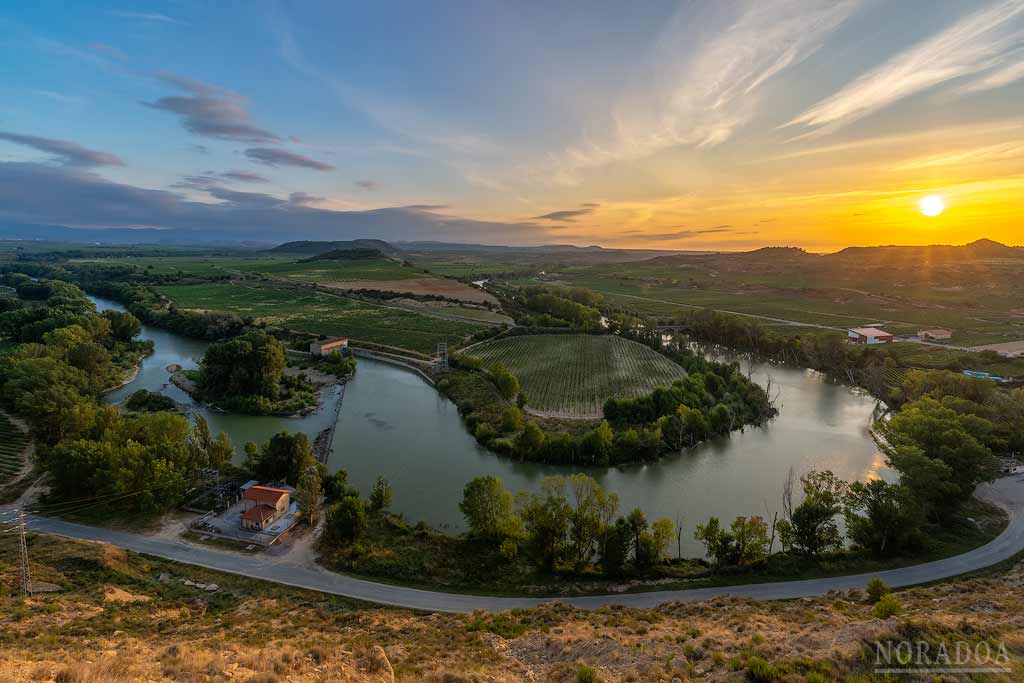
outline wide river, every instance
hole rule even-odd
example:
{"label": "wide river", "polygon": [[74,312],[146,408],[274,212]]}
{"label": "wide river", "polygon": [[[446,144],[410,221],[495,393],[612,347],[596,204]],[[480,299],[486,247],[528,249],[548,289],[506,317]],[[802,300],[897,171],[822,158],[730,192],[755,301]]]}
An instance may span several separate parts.
{"label": "wide river", "polygon": [[[339,415],[328,468],[346,468],[351,482],[367,494],[377,475],[388,477],[394,492],[393,508],[412,522],[423,520],[440,529],[462,530],[464,524],[458,506],[464,484],[476,476],[495,475],[511,490],[536,489],[545,475],[585,471],[619,496],[622,512],[640,506],[650,519],[665,517],[683,519],[683,554],[701,556],[704,549],[692,538],[693,527],[713,515],[728,521],[739,515],[762,515],[779,510],[783,483],[791,466],[799,474],[812,469],[829,469],[847,481],[891,476],[868,431],[878,412],[877,402],[864,392],[825,380],[818,372],[740,361],[760,384],[771,378],[773,390],[779,393],[780,415],[763,428],[750,428],[650,464],[608,469],[537,465],[500,458],[479,447],[463,426],[455,406],[412,371],[361,358],[354,378],[347,386],[339,413],[336,387],[320,412],[303,418],[241,416],[206,410],[169,382],[168,364],[194,369],[208,344],[144,325],[140,338],[154,341],[156,351],[144,360],[136,378],[107,397],[115,404],[142,387],[165,394],[205,416],[214,432],[227,431],[240,455],[245,441],[263,442],[279,430],[302,431],[312,438]],[[125,310],[117,302],[91,297],[99,309]]]}

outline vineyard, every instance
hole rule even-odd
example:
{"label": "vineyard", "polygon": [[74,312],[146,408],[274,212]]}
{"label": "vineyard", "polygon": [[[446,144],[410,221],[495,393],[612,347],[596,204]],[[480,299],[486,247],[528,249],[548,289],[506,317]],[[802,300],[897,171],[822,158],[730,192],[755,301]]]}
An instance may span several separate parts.
{"label": "vineyard", "polygon": [[524,335],[490,341],[474,346],[470,353],[487,363],[499,361],[518,377],[527,399],[530,410],[546,416],[583,419],[601,417],[604,401],[610,397],[631,398],[646,394],[658,386],[667,386],[685,375],[685,371],[675,363],[644,345],[611,335],[568,335]]}
{"label": "vineyard", "polygon": [[0,414],[0,480],[6,483],[16,479],[24,465],[23,453],[27,444],[26,436],[4,415]]}

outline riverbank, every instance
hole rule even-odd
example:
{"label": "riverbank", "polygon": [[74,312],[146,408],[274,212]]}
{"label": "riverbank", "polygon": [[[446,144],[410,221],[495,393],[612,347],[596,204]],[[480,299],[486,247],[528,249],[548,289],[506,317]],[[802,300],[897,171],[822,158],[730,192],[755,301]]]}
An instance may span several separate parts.
{"label": "riverbank", "polygon": [[874,558],[865,552],[845,550],[810,559],[794,553],[775,553],[757,567],[714,570],[703,558],[672,559],[629,577],[607,577],[595,568],[578,573],[569,566],[561,566],[554,572],[538,572],[534,559],[522,553],[513,558],[503,555],[495,544],[447,534],[419,525],[411,526],[395,515],[372,515],[366,535],[349,547],[321,542],[319,562],[328,569],[374,581],[412,588],[479,595],[515,597],[563,597],[706,588],[816,579],[885,571],[955,557],[990,543],[1007,529],[1010,518],[1000,505],[977,498],[971,500],[948,526],[929,525],[923,530],[928,545],[917,553],[882,559]]}

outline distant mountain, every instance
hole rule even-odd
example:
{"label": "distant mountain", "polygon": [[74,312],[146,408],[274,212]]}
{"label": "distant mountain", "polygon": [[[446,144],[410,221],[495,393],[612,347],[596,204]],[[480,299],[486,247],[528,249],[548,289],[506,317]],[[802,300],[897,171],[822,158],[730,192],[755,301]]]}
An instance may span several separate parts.
{"label": "distant mountain", "polygon": [[309,257],[310,258],[301,259],[298,263],[308,263],[322,261],[337,261],[370,260],[386,257],[380,249],[358,248],[352,248],[350,249],[336,249]]}
{"label": "distant mountain", "polygon": [[294,241],[285,243],[268,250],[267,253],[283,255],[317,256],[336,251],[372,250],[378,255],[388,255],[393,256],[398,255],[401,251],[385,241],[373,239],[357,239],[345,241]]}
{"label": "distant mountain", "polygon": [[965,245],[959,246],[947,245],[905,246],[849,247],[833,254],[826,255],[825,259],[841,261],[853,260],[869,263],[901,262],[919,260],[941,261],[946,260],[1013,259],[1024,259],[1024,247],[1013,247],[988,239],[980,239]]}

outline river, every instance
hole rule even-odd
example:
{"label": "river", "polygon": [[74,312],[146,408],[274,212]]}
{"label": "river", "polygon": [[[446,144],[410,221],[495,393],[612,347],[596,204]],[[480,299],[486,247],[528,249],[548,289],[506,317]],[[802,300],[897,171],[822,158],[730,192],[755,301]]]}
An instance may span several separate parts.
{"label": "river", "polygon": [[[649,519],[682,517],[684,555],[701,556],[704,549],[691,537],[695,526],[713,515],[728,521],[738,515],[767,515],[779,509],[783,483],[791,466],[798,474],[813,469],[829,469],[847,481],[891,476],[868,431],[877,414],[877,402],[863,391],[830,382],[817,372],[740,360],[745,371],[764,386],[770,376],[781,414],[763,428],[749,428],[649,464],[607,469],[539,465],[500,458],[479,447],[462,425],[456,407],[413,372],[369,359],[359,359],[355,377],[349,382],[339,414],[336,388],[318,413],[302,418],[242,416],[211,411],[195,404],[184,392],[168,382],[167,365],[195,368],[208,344],[144,325],[140,338],[154,341],[155,353],[144,359],[136,379],[107,396],[114,403],[143,388],[164,393],[205,416],[214,432],[227,431],[240,454],[245,441],[263,442],[279,430],[301,431],[312,437],[339,415],[328,468],[346,468],[350,481],[366,495],[378,475],[388,477],[394,492],[393,509],[413,522],[423,520],[439,529],[461,530],[464,524],[458,506],[464,484],[476,476],[495,475],[511,490],[536,489],[544,475],[585,471],[619,496],[622,512],[641,507]],[[90,296],[99,309],[124,310],[118,303]]]}

